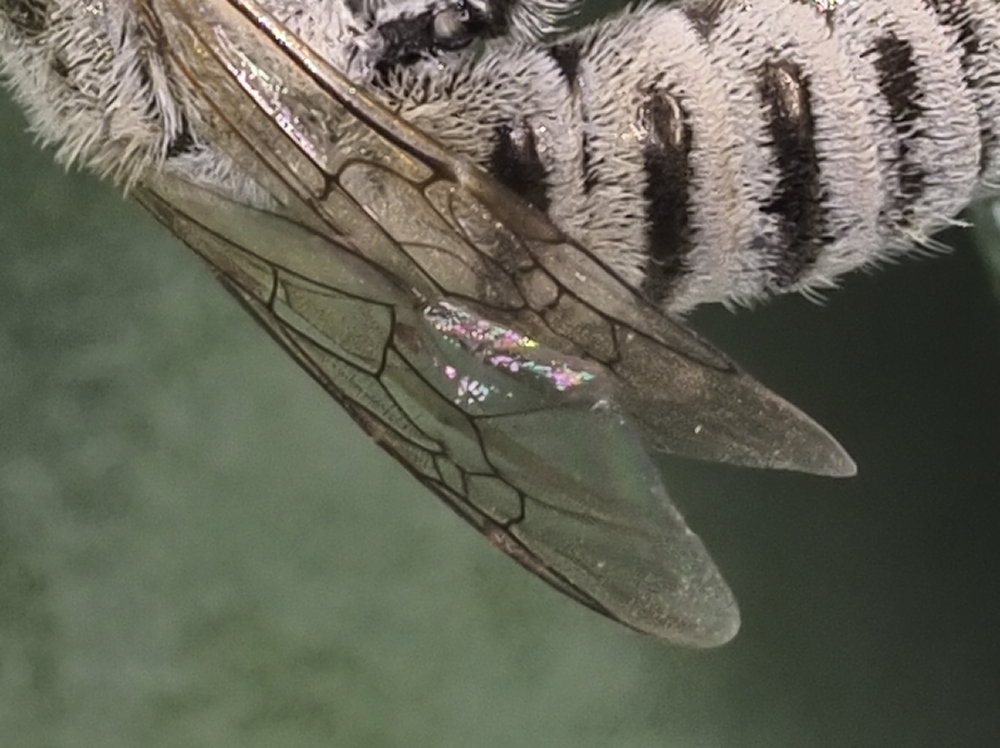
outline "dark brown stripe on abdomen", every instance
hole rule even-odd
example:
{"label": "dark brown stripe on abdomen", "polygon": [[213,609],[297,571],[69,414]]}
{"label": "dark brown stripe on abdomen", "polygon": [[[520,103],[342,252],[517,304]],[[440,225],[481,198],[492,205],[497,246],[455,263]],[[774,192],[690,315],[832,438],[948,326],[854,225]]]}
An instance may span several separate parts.
{"label": "dark brown stripe on abdomen", "polygon": [[914,59],[914,51],[911,43],[891,33],[876,39],[873,47],[866,54],[875,56],[874,65],[877,73],[880,92],[888,104],[891,122],[896,134],[895,153],[893,165],[898,181],[898,190],[891,204],[886,210],[889,215],[900,215],[904,226],[908,223],[913,204],[923,196],[928,176],[923,166],[914,161],[911,141],[924,135],[919,125],[924,112],[919,84],[919,74]]}
{"label": "dark brown stripe on abdomen", "polygon": [[546,178],[546,170],[539,157],[535,135],[530,126],[524,122],[498,126],[494,132],[493,145],[489,161],[489,172],[503,184],[523,197],[536,208],[544,212],[548,211],[550,203]]}
{"label": "dark brown stripe on abdomen", "polygon": [[692,247],[690,220],[691,163],[690,159],[692,131],[681,102],[678,98],[663,90],[654,90],[640,109],[637,124],[644,136],[643,153],[645,184],[644,203],[647,214],[647,251],[649,256],[644,269],[642,291],[651,301],[658,303],[667,298],[675,280],[687,271],[686,258]]}
{"label": "dark brown stripe on abdomen", "polygon": [[823,248],[827,225],[824,202],[826,198],[815,140],[815,124],[808,78],[798,66],[786,61],[764,63],[759,72],[759,88],[766,115],[773,153],[780,175],[773,198],[763,207],[763,211],[778,218],[782,242],[768,266],[778,287],[792,287],[815,264]]}

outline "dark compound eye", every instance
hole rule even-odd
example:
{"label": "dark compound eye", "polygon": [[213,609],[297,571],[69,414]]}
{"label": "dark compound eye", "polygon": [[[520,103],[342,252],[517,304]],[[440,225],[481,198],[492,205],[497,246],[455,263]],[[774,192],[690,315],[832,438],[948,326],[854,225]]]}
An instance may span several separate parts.
{"label": "dark compound eye", "polygon": [[49,21],[49,5],[48,0],[0,0],[0,13],[8,18],[10,23],[26,37],[31,37],[39,35],[47,29]]}

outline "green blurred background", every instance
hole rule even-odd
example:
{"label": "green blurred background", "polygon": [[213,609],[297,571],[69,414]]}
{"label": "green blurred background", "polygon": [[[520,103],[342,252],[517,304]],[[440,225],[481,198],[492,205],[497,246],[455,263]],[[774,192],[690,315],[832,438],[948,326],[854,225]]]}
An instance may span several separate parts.
{"label": "green blurred background", "polygon": [[[696,324],[752,372],[831,428],[857,459],[860,477],[841,481],[664,461],[670,488],[722,567],[742,604],[745,627],[734,643],[709,653],[675,649],[627,632],[561,598],[490,548],[381,452],[279,351],[184,249],[114,188],[87,175],[65,174],[31,144],[19,112],[0,101],[0,691],[0,746],[49,748],[327,746],[487,747],[498,746],[995,746],[1000,742],[1000,313],[984,260],[973,248],[852,279],[823,308],[789,298],[752,313],[700,312]],[[988,228],[951,237],[968,245],[975,236],[1000,258],[1000,239]]]}

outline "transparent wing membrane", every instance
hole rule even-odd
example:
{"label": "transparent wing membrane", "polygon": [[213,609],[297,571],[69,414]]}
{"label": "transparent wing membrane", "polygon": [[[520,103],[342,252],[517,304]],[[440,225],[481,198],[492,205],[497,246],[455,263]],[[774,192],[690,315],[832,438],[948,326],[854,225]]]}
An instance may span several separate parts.
{"label": "transparent wing membrane", "polygon": [[[418,308],[411,294],[383,281],[350,252],[322,238],[322,246],[342,271],[307,279],[298,273],[297,261],[310,258],[317,236],[294,222],[165,179],[142,188],[139,200],[221,274],[221,279],[284,348],[421,481],[506,552],[554,586],[588,606],[642,631],[694,647],[722,643],[736,633],[740,621],[735,601],[705,549],[667,498],[660,476],[632,425],[606,398],[609,373],[581,359],[561,356],[515,331],[471,313],[452,301]],[[284,265],[278,265],[243,242],[281,241]]]}
{"label": "transparent wing membrane", "polygon": [[855,471],[848,455],[818,424],[750,378],[685,327],[648,304],[583,247],[568,239],[542,215],[373,100],[248,0],[143,0],[148,13],[170,39],[175,63],[201,92],[208,115],[208,135],[278,199],[281,215],[256,210],[163,176],[142,186],[139,199],[202,257],[274,338],[390,453],[495,544],[565,594],[629,626],[688,645],[715,645],[733,636],[739,620],[735,602],[701,543],[671,504],[645,447],[715,461],[841,475]]}

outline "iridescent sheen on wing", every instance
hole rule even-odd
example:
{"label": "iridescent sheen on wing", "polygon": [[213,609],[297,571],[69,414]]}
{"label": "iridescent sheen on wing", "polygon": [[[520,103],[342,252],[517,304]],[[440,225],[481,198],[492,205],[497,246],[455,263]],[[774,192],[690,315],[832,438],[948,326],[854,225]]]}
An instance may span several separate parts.
{"label": "iridescent sheen on wing", "polygon": [[[474,354],[487,365],[514,375],[531,375],[536,379],[547,383],[559,393],[594,380],[596,373],[551,356],[536,340],[504,325],[474,314],[450,302],[441,302],[424,308],[424,315],[431,325],[448,343]],[[484,403],[489,396],[497,391],[496,387],[464,374],[451,364],[445,364],[442,370],[445,377],[457,384],[455,403]]]}

